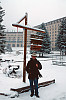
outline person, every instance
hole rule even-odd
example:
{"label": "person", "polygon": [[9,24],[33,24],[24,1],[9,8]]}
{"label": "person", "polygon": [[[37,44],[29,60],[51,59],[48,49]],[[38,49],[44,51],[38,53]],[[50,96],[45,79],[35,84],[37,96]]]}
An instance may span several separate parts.
{"label": "person", "polygon": [[[42,65],[41,64],[36,58],[37,57],[36,53],[33,53],[31,56],[31,57],[27,64],[26,68],[27,74],[28,72],[28,77],[30,84],[31,95],[29,96],[33,97],[34,93],[34,88],[35,86],[35,96],[39,98],[38,89],[38,81],[39,77],[43,77],[42,76],[39,71],[40,70],[42,69]],[[34,86],[33,85],[34,83]]]}

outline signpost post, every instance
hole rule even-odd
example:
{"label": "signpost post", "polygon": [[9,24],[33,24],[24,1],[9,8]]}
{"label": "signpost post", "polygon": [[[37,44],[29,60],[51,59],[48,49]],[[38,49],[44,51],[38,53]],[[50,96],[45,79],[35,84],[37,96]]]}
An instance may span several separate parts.
{"label": "signpost post", "polygon": [[[27,29],[25,29],[24,34],[24,57],[23,70],[23,82],[26,82],[26,54],[27,42]],[[26,14],[25,21],[25,25],[27,25],[27,12]]]}

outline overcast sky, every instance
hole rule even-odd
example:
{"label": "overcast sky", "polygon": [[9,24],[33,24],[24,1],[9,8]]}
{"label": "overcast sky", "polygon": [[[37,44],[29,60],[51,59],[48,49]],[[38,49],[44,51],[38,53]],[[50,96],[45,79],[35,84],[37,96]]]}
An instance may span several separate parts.
{"label": "overcast sky", "polygon": [[[61,18],[66,16],[66,0],[0,0],[1,2],[1,4],[0,4],[5,11],[5,16],[2,18],[4,19],[3,24],[7,27],[5,28],[9,31],[15,30],[17,29],[13,27],[12,24],[17,22],[24,16],[27,11],[28,15],[28,25],[31,26],[35,26],[40,24],[44,22],[44,23],[57,19]],[[20,24],[24,24],[24,20],[23,23]]]}

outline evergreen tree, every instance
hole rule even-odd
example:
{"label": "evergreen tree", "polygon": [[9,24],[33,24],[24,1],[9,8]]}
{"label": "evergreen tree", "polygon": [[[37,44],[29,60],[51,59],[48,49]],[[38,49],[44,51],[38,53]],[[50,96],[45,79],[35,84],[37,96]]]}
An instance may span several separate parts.
{"label": "evergreen tree", "polygon": [[59,51],[60,49],[60,52],[65,51],[65,56],[66,54],[66,19],[64,19],[61,23],[61,25],[58,30],[58,34],[56,42],[56,47]]}
{"label": "evergreen tree", "polygon": [[44,23],[42,23],[39,27],[39,29],[45,30],[45,33],[38,32],[35,34],[42,35],[43,36],[43,40],[41,50],[40,48],[40,52],[42,53],[43,56],[43,53],[50,53],[51,49],[51,45],[50,47],[51,44],[49,35],[45,27]]}
{"label": "evergreen tree", "polygon": [[3,20],[3,16],[5,15],[5,10],[3,10],[3,9],[0,5],[0,53],[4,53],[5,51],[4,52],[5,44],[5,36],[4,32],[5,26],[1,24]]}

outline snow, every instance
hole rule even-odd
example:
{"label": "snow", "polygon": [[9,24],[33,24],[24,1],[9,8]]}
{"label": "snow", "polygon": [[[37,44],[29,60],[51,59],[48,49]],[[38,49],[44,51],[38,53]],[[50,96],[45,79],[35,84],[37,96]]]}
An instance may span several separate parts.
{"label": "snow", "polygon": [[42,39],[36,38],[31,38],[31,40],[34,39],[32,40],[37,40],[44,41]]}
{"label": "snow", "polygon": [[25,25],[26,26],[19,24],[15,23],[17,24],[12,24],[12,26],[22,28],[30,30],[33,30],[38,32],[39,31],[43,33],[45,33],[45,30],[40,29],[36,28],[33,28],[29,26]]}
{"label": "snow", "polygon": [[42,36],[44,35],[40,35],[39,33],[39,35],[35,33],[31,33],[31,35]]}
{"label": "snow", "polygon": [[[31,99],[30,95],[30,91],[28,92],[23,93],[18,95],[18,93],[13,91],[10,91],[10,88],[18,88],[26,86],[30,85],[29,84],[29,82],[27,72],[26,75],[26,83],[23,83],[23,66],[23,62],[15,62],[16,61],[23,61],[23,51],[21,51],[21,54],[17,55],[16,52],[17,49],[14,49],[14,52],[10,53],[8,53],[0,55],[0,58],[4,59],[2,60],[9,59],[12,61],[8,62],[3,62],[1,63],[0,61],[0,66],[1,64],[0,69],[0,93],[4,93],[9,95],[7,96],[0,95],[0,100],[25,100],[29,99],[30,100],[34,100],[32,99],[38,100],[38,97],[37,99],[34,95]],[[42,66],[42,70],[39,72],[41,73],[43,77],[41,78],[39,78],[39,83],[42,82],[43,82],[55,79],[55,83],[48,86],[39,88],[39,93],[40,97],[39,99],[42,100],[66,100],[66,66],[62,66],[54,65],[52,63],[52,59],[50,58],[36,58],[41,62]],[[20,65],[20,68],[19,73],[21,73],[22,75],[19,79],[18,77],[16,78],[11,78],[9,77],[5,74],[3,74],[3,69],[9,65],[10,62],[11,64],[13,59],[14,61],[15,63]],[[30,58],[31,57],[29,53],[29,49],[27,52],[28,52],[27,55],[27,63]],[[64,56],[64,60],[66,61],[66,56]],[[14,96],[15,96],[15,98],[11,98]]]}
{"label": "snow", "polygon": [[38,46],[43,46],[41,45],[35,44],[31,44],[31,45]]}

